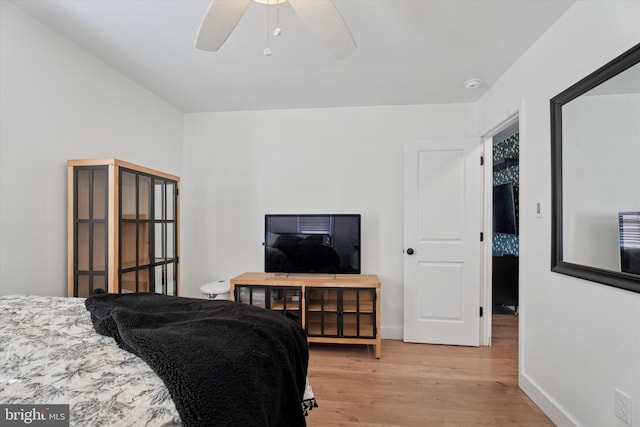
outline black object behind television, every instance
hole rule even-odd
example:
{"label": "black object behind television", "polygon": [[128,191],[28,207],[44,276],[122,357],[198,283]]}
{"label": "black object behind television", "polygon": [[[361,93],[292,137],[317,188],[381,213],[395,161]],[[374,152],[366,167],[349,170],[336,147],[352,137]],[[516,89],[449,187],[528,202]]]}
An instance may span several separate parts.
{"label": "black object behind television", "polygon": [[265,272],[359,274],[361,270],[360,262],[361,256],[360,246],[361,242],[361,216],[357,214],[266,214],[265,219]]}
{"label": "black object behind television", "polygon": [[501,184],[493,186],[493,233],[516,234],[516,223],[515,202],[512,182]]}
{"label": "black object behind television", "polygon": [[640,275],[640,212],[619,212],[619,228],[621,267],[621,272],[636,274]]}

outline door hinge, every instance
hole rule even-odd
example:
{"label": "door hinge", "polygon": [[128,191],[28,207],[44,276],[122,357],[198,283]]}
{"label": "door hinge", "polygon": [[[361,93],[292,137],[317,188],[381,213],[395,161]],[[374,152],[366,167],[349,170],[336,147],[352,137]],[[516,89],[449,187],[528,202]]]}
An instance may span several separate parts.
{"label": "door hinge", "polygon": [[480,232],[480,241],[483,242],[484,240],[484,233],[482,232]]}
{"label": "door hinge", "polygon": [[481,155],[480,158],[480,165],[483,166],[484,164],[484,156]]}
{"label": "door hinge", "polygon": [[479,313],[480,317],[483,317],[483,307],[481,307],[483,306],[479,307]]}

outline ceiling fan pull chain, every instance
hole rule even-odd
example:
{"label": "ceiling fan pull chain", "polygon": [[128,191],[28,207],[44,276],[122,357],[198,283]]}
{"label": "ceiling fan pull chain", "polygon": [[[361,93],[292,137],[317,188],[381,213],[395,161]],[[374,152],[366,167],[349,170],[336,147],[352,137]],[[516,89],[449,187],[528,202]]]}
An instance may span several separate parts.
{"label": "ceiling fan pull chain", "polygon": [[271,56],[272,54],[272,50],[270,47],[270,18],[269,20],[270,14],[270,0],[267,0],[267,28],[266,26],[267,32],[267,47],[263,50],[263,54],[266,56]]}
{"label": "ceiling fan pull chain", "polygon": [[279,25],[279,7],[280,1],[277,0],[276,3],[276,28],[275,28],[273,33],[274,37],[278,37],[281,33],[282,30],[281,29]]}

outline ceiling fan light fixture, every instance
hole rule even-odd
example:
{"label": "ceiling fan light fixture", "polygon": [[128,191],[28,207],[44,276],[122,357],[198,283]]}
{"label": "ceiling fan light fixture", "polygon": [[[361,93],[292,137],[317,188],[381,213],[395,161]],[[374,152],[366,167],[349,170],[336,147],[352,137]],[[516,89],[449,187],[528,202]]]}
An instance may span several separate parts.
{"label": "ceiling fan light fixture", "polygon": [[481,80],[477,78],[473,78],[464,82],[464,87],[468,89],[474,89],[478,88],[481,84]]}
{"label": "ceiling fan light fixture", "polygon": [[[288,1],[295,13],[311,33],[338,59],[343,59],[350,55],[356,50],[357,46],[348,26],[331,0],[253,0],[260,3],[268,5],[278,5]],[[196,48],[216,53],[234,30],[252,0],[212,0],[201,22],[196,41]],[[270,13],[267,13],[267,47],[269,47],[269,36],[277,37],[282,30],[276,31],[270,29],[269,20]],[[276,7],[276,27],[280,28],[278,20],[278,7]],[[267,12],[272,11],[268,7]]]}

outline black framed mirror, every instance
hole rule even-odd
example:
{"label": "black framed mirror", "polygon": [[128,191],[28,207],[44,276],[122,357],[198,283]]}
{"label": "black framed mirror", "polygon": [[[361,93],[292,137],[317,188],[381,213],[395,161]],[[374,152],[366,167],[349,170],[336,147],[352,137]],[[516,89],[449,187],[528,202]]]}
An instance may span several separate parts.
{"label": "black framed mirror", "polygon": [[552,271],[640,293],[640,43],[551,99],[552,232],[551,265]]}

